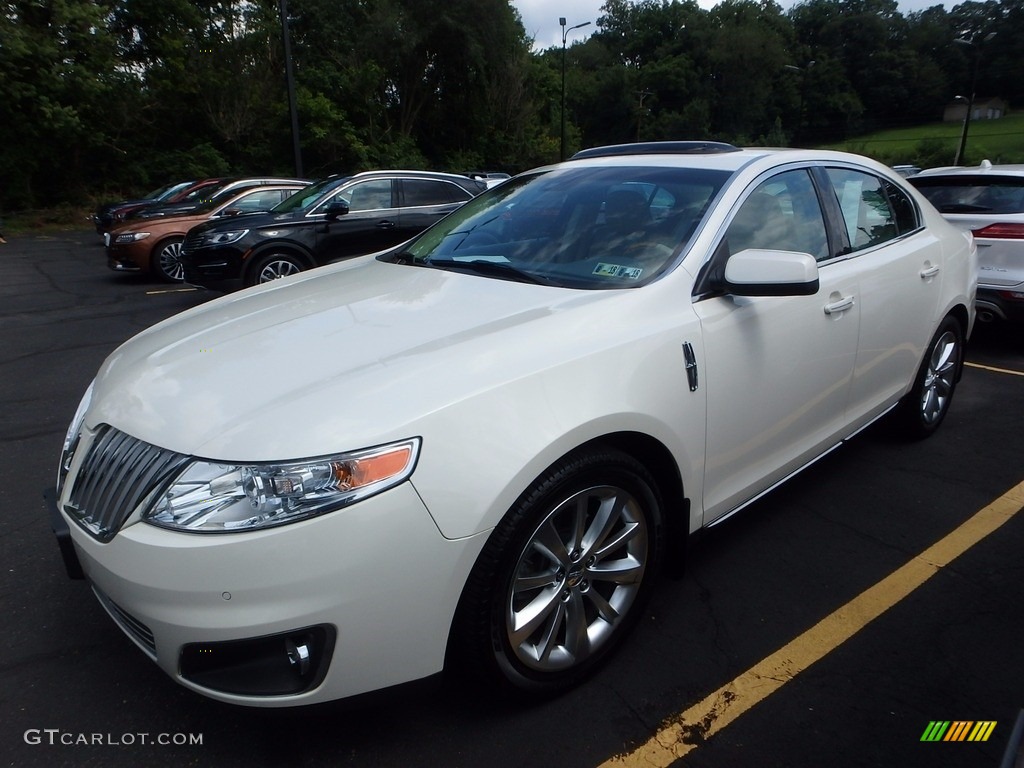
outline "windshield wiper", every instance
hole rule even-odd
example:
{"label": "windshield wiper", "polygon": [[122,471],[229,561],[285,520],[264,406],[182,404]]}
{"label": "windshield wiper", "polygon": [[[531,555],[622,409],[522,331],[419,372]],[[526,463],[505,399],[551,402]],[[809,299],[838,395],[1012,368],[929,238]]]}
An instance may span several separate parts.
{"label": "windshield wiper", "polygon": [[497,262],[484,259],[463,260],[449,259],[432,260],[427,261],[426,265],[443,269],[462,270],[478,274],[540,285],[557,285],[557,283],[545,279],[504,262]]}

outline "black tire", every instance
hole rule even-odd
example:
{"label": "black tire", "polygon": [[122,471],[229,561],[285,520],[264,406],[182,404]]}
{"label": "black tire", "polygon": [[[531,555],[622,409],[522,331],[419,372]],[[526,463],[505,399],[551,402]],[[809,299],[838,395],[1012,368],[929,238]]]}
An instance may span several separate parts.
{"label": "black tire", "polygon": [[493,531],[468,580],[459,607],[449,649],[450,666],[475,683],[495,683],[506,693],[551,695],[580,682],[606,659],[640,617],[663,558],[664,542],[661,498],[652,475],[632,457],[614,450],[589,450],[571,454],[547,470],[522,496]]}
{"label": "black tire", "polygon": [[248,287],[265,283],[304,271],[310,267],[303,258],[288,253],[272,252],[260,256],[254,261],[246,273],[245,284]]}
{"label": "black tire", "polygon": [[181,261],[181,250],[184,237],[173,237],[161,241],[154,249],[151,256],[151,269],[154,275],[162,281],[171,283],[182,282],[184,278],[184,273]]}
{"label": "black tire", "polygon": [[900,403],[898,410],[903,434],[910,439],[922,439],[934,433],[943,421],[950,407],[957,383],[961,374],[964,358],[964,333],[960,323],[955,317],[947,316],[932,337],[911,389]]}

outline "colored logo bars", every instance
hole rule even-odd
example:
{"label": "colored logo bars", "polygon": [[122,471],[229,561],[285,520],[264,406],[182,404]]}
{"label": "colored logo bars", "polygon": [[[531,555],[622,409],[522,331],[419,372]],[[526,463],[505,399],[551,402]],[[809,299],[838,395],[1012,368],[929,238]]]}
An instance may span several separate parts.
{"label": "colored logo bars", "polygon": [[930,721],[919,741],[925,742],[948,741],[961,741],[983,742],[989,739],[997,723],[996,721]]}

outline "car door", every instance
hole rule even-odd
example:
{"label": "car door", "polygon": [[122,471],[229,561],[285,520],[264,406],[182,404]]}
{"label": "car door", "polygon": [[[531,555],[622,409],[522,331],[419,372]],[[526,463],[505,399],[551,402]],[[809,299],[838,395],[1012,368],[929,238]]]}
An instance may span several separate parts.
{"label": "car door", "polygon": [[865,422],[882,412],[898,398],[912,381],[937,322],[943,263],[942,245],[932,233],[922,228],[916,207],[907,195],[890,181],[858,169],[831,167],[824,169],[828,187],[833,191],[844,226],[845,248],[857,262],[860,279],[859,301],[861,310],[861,323],[856,365],[851,388],[849,415],[851,421]]}
{"label": "car door", "polygon": [[400,226],[402,235],[399,242],[414,236],[459,207],[472,198],[472,194],[453,182],[441,179],[430,179],[407,177],[399,180],[401,191],[401,217]]}
{"label": "car door", "polygon": [[704,523],[708,525],[797,470],[833,445],[845,422],[844,417],[855,362],[861,310],[857,300],[859,275],[855,263],[838,255],[834,237],[830,239],[817,188],[807,168],[779,172],[755,185],[737,208],[714,256],[723,270],[728,257],[747,249],[785,250],[811,254],[818,263],[820,287],[815,295],[747,297],[716,293],[696,297],[694,308],[701,322],[707,414],[706,460],[704,486]]}
{"label": "car door", "polygon": [[[404,239],[399,229],[399,210],[395,200],[394,181],[390,178],[372,178],[359,180],[344,186],[329,200],[316,211],[319,221],[316,227],[316,253],[319,264],[339,258],[371,253],[395,245]],[[323,209],[332,202],[342,200],[349,204],[349,213],[338,216],[329,216],[323,213]]]}

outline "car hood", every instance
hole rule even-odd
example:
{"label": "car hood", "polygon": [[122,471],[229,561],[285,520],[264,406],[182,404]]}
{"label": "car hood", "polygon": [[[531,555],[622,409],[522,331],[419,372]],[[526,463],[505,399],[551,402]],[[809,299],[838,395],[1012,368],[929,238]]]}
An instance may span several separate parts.
{"label": "car hood", "polygon": [[[106,423],[161,447],[206,458],[239,461],[295,459],[369,446],[417,434],[417,419],[467,397],[563,361],[600,336],[591,330],[600,319],[598,304],[637,291],[581,291],[526,284],[382,262],[366,256],[210,302],[150,328],[115,350],[100,369],[87,424]],[[568,311],[582,312],[574,333],[566,333],[565,319],[554,320]]]}
{"label": "car hood", "polygon": [[175,204],[163,204],[147,206],[134,214],[133,218],[144,219],[164,217],[179,216],[187,214],[198,210],[205,203],[177,203]]}
{"label": "car hood", "polygon": [[98,209],[98,213],[110,213],[122,208],[154,204],[156,201],[153,199],[139,199],[137,200],[126,200],[109,203],[101,205]]}
{"label": "car hood", "polygon": [[[299,224],[310,224],[319,220],[306,218],[306,211],[294,211],[285,213],[261,212],[257,211],[243,214],[247,229],[255,229],[279,226],[284,227]],[[198,233],[219,229],[224,230],[237,229],[238,216],[209,220],[193,230]]]}

